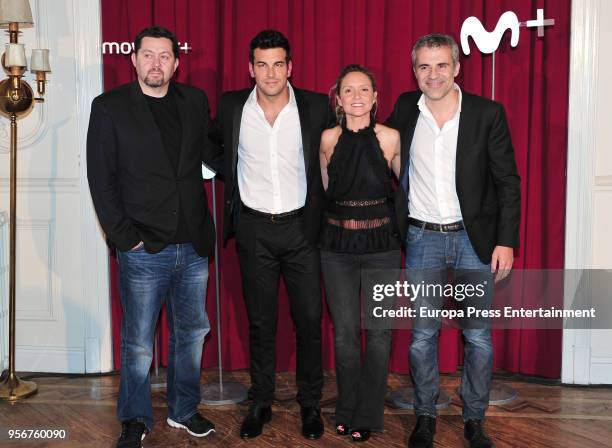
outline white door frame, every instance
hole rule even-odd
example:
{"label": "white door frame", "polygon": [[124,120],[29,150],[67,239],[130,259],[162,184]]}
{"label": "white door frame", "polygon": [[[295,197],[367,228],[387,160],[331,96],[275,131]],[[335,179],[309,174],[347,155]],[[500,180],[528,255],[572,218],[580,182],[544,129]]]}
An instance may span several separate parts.
{"label": "white door frame", "polygon": [[[569,99],[567,179],[565,245],[565,269],[571,270],[588,269],[592,268],[593,186],[595,176],[596,140],[598,121],[597,111],[598,83],[605,82],[598,77],[599,25],[601,0],[573,0],[571,10],[570,76]],[[591,328],[577,330],[563,330],[562,369],[562,383],[589,384],[591,375]],[[576,286],[576,280],[570,271],[567,276],[565,288],[565,307],[570,306]]]}
{"label": "white door frame", "polygon": [[74,0],[75,36],[79,70],[77,74],[78,104],[79,113],[77,118],[79,137],[81,143],[80,164],[80,179],[81,225],[82,233],[81,250],[83,277],[82,288],[83,306],[86,310],[85,335],[85,373],[107,372],[113,370],[110,286],[108,249],[98,223],[91,199],[87,178],[86,153],[86,139],[92,99],[103,91],[101,40],[101,9],[99,0]]}

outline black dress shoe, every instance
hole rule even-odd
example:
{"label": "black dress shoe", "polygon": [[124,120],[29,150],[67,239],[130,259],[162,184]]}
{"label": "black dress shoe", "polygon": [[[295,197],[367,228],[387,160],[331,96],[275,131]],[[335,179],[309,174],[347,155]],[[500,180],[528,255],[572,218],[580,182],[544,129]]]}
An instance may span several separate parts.
{"label": "black dress shoe", "polygon": [[317,407],[301,407],[302,429],[302,433],[304,437],[311,440],[318,439],[321,437],[324,431],[324,427],[323,422],[321,418],[320,409]]}
{"label": "black dress shoe", "polygon": [[478,420],[467,420],[464,425],[464,436],[469,442],[470,448],[492,448],[495,446],[487,435],[482,426],[482,421]]}
{"label": "black dress shoe", "polygon": [[409,438],[409,448],[432,448],[434,436],[436,429],[436,419],[433,417],[422,415],[417,417],[417,422]]}
{"label": "black dress shoe", "polygon": [[271,407],[266,407],[256,404],[251,406],[248,413],[241,426],[240,433],[240,437],[249,439],[254,438],[260,435],[262,431],[263,425],[271,420]]}

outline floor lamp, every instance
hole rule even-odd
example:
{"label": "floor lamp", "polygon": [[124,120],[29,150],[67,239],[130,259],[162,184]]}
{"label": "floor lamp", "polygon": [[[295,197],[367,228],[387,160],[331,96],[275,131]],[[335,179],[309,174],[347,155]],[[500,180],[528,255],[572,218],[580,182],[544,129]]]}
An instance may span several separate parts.
{"label": "floor lamp", "polygon": [[28,0],[0,0],[0,28],[8,29],[10,41],[2,58],[2,64],[9,77],[0,82],[0,113],[10,119],[10,207],[9,230],[9,360],[8,371],[0,384],[0,399],[12,401],[30,396],[38,390],[35,382],[20,380],[15,371],[16,306],[16,227],[17,145],[17,119],[27,115],[33,107],[35,101],[42,103],[45,90],[46,72],[50,71],[48,58],[49,50],[33,49],[29,69],[36,74],[38,98],[35,98],[32,88],[21,78],[26,70],[27,63],[24,45],[18,43],[19,27],[33,27],[32,14]]}

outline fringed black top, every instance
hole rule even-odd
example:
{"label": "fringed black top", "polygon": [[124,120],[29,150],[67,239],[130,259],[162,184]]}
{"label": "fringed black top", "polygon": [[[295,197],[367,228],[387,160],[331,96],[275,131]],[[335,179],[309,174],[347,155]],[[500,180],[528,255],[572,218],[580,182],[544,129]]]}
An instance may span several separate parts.
{"label": "fringed black top", "polygon": [[321,249],[337,252],[352,253],[368,253],[399,249],[401,245],[397,229],[393,207],[393,194],[392,173],[384,156],[374,131],[375,121],[368,126],[358,131],[351,131],[342,124],[342,132],[335,147],[327,168],[329,181],[326,194],[327,200],[320,242]]}

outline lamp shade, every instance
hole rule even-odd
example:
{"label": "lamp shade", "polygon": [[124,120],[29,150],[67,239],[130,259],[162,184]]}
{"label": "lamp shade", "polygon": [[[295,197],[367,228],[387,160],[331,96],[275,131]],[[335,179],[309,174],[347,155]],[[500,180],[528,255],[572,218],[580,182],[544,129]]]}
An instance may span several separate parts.
{"label": "lamp shade", "polygon": [[33,49],[30,62],[30,72],[36,72],[40,71],[43,72],[51,72],[49,61],[49,49]]}
{"label": "lamp shade", "polygon": [[25,53],[25,49],[24,44],[10,43],[6,44],[5,59],[5,66],[10,68],[11,67],[26,67],[27,63]]}
{"label": "lamp shade", "polygon": [[33,27],[33,20],[30,5],[28,0],[0,0],[0,28],[8,28],[10,23],[19,23],[21,27]]}

